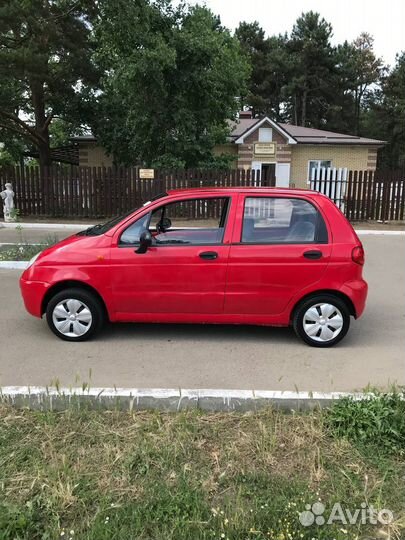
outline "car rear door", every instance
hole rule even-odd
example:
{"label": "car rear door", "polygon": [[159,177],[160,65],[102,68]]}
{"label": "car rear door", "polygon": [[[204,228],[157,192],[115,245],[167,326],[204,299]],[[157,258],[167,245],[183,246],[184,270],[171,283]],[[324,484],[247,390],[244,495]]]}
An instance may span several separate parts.
{"label": "car rear door", "polygon": [[[191,197],[166,200],[154,206],[151,212],[147,210],[124,230],[120,231],[113,241],[111,250],[112,280],[112,289],[117,319],[135,319],[135,314],[183,314],[187,313],[206,314],[222,314],[224,307],[225,284],[233,220],[232,197],[212,195],[195,198]],[[145,227],[150,229],[154,238],[152,246],[143,254],[136,253],[139,246],[139,234]],[[159,224],[169,225],[168,218],[172,225],[162,231]]]}
{"label": "car rear door", "polygon": [[283,312],[294,297],[320,280],[325,272],[331,256],[331,244],[329,243],[327,226],[318,208],[311,202],[302,197],[240,194],[237,205],[237,213],[231,250],[230,248],[225,306],[225,314],[250,314],[274,316]]}

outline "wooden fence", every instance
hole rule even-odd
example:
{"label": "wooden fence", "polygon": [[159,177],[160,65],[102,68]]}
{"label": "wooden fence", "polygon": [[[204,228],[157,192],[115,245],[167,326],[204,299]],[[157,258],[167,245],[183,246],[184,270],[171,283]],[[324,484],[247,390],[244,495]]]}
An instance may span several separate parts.
{"label": "wooden fence", "polygon": [[[139,168],[128,168],[54,167],[43,170],[31,167],[21,168],[0,168],[0,182],[3,187],[6,182],[12,182],[16,197],[16,205],[22,216],[98,219],[117,215],[130,211],[159,194],[171,189],[212,186],[274,186],[276,178],[271,173],[260,175],[260,171],[252,170],[207,171],[195,170],[155,170],[153,179],[140,178]],[[403,220],[405,216],[405,171],[349,171],[345,169],[316,169],[312,174],[308,187],[324,193],[331,198],[350,220]]]}
{"label": "wooden fence", "polygon": [[317,190],[331,198],[342,211],[351,221],[368,220],[388,221],[403,220],[405,216],[405,170],[392,171],[388,170],[370,171],[349,171],[345,169],[318,169],[313,171],[310,183],[311,189]]}
{"label": "wooden fence", "polygon": [[0,169],[0,181],[2,186],[6,182],[12,182],[15,193],[16,204],[22,216],[41,216],[74,218],[103,218],[122,214],[136,208],[159,194],[171,189],[211,186],[270,186],[276,183],[271,171],[261,176],[259,171],[251,170],[207,171],[195,170],[154,170],[154,179],[140,178],[139,168],[108,168],[74,167],[70,168],[54,167],[41,171],[37,168],[27,167],[21,168]]}

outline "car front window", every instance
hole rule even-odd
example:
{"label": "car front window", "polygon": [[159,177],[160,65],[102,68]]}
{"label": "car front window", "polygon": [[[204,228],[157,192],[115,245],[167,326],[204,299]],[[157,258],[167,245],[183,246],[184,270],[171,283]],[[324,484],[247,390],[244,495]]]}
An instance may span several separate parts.
{"label": "car front window", "polygon": [[139,243],[140,236],[143,231],[147,229],[150,217],[150,213],[143,216],[135,222],[130,225],[122,234],[120,240],[120,244],[126,245],[130,245]]}
{"label": "car front window", "polygon": [[154,245],[198,245],[221,244],[224,234],[229,198],[221,197],[219,198],[211,198],[189,199],[173,202],[159,207],[131,224],[123,233],[120,239],[120,245],[126,246],[139,243],[140,234],[147,228],[152,234]]}

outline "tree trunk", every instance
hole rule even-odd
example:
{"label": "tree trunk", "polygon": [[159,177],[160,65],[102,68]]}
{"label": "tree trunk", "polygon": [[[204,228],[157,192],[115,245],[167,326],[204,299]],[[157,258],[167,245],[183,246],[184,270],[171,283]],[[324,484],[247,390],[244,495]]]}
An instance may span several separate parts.
{"label": "tree trunk", "polygon": [[49,142],[49,137],[48,139],[48,143],[46,144],[40,144],[38,148],[39,156],[39,164],[41,169],[46,168],[51,166],[52,162],[51,158],[51,154]]}
{"label": "tree trunk", "polygon": [[300,125],[305,127],[306,123],[307,100],[308,92],[307,90],[306,90],[304,90],[302,96],[301,115],[301,123]]}
{"label": "tree trunk", "polygon": [[30,81],[30,86],[32,94],[32,98],[35,120],[35,129],[39,136],[40,140],[38,143],[39,163],[41,168],[48,167],[51,165],[51,157],[49,135],[49,125],[46,114],[45,109],[44,82],[35,78]]}

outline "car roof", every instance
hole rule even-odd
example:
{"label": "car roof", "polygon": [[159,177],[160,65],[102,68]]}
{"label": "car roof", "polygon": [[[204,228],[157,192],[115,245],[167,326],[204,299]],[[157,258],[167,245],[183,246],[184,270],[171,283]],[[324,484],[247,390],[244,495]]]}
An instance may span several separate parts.
{"label": "car roof", "polygon": [[310,197],[322,196],[319,192],[308,189],[287,188],[273,187],[240,187],[235,186],[231,187],[201,187],[166,190],[168,195],[194,195],[212,193],[224,194],[241,193],[257,194],[264,195],[262,194],[281,195],[289,195],[293,196],[296,195]]}

